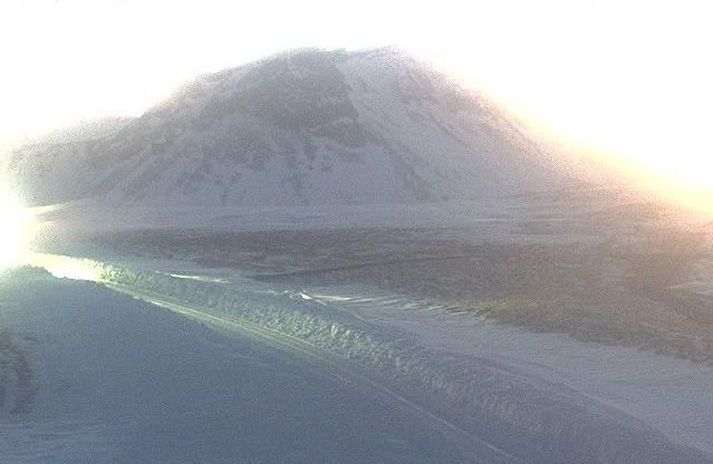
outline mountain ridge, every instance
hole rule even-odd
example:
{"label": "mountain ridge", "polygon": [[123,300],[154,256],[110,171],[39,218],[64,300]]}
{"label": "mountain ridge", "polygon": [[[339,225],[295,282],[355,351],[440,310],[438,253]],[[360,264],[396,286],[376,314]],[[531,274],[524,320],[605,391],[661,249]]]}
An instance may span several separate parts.
{"label": "mountain ridge", "polygon": [[467,90],[433,68],[396,49],[386,48],[355,52],[307,49],[285,52],[241,66],[197,77],[108,137],[53,146],[29,146],[14,151],[6,166],[33,204],[92,198],[111,204],[158,203],[204,205],[282,206],[299,205],[396,203],[483,198],[559,187],[571,181],[562,165],[496,105],[479,93]]}

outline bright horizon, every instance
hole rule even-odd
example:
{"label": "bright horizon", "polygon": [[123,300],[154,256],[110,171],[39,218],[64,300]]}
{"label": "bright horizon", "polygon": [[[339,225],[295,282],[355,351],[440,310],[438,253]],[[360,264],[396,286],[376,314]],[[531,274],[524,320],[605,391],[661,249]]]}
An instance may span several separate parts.
{"label": "bright horizon", "polygon": [[264,1],[256,5],[235,5],[230,2],[108,1],[9,1],[0,5],[0,15],[7,20],[0,32],[3,69],[0,86],[0,147],[19,139],[103,115],[139,115],[183,82],[197,75],[235,66],[287,49],[306,47],[360,49],[393,45],[431,62],[469,86],[494,97],[508,109],[567,146],[606,154],[613,163],[633,166],[634,177],[673,190],[685,190],[689,204],[700,192],[713,195],[713,141],[708,134],[713,95],[713,67],[707,58],[713,38],[713,10],[702,1],[557,1],[527,2],[523,1],[427,2],[422,3],[365,1],[347,8],[325,0],[290,3]]}

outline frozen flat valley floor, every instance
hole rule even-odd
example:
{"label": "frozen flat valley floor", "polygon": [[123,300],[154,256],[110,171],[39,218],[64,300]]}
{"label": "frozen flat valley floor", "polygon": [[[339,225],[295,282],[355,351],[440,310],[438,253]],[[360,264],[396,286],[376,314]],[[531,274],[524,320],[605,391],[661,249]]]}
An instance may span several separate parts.
{"label": "frozen flat valley floor", "polygon": [[[436,209],[416,222],[401,210],[351,210],[334,215],[318,211],[208,212],[210,219],[167,214],[151,225],[142,217],[127,229],[114,226],[65,237],[33,257],[33,265],[49,270],[55,277],[34,269],[6,274],[0,290],[0,317],[3,376],[0,454],[17,462],[314,462],[657,463],[713,462],[713,358],[710,227],[672,227],[670,218],[645,205],[613,206],[589,201],[575,208],[548,200],[533,207],[518,202]],[[113,211],[106,218],[130,217]]]}

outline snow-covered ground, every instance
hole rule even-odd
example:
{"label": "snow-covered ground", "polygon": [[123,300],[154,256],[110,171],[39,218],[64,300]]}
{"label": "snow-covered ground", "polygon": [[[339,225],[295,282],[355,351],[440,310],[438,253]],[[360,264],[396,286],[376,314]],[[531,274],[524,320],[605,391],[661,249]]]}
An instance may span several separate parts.
{"label": "snow-covered ground", "polygon": [[[431,349],[492,362],[501,370],[515,373],[533,383],[541,382],[578,393],[597,404],[606,405],[641,420],[674,441],[704,450],[713,456],[713,367],[707,365],[625,348],[578,342],[558,334],[534,333],[473,318],[468,314],[451,314],[401,298],[385,296],[374,297],[315,294],[314,299],[355,312],[360,317],[401,328]],[[402,312],[393,309],[408,309],[407,316]]]}
{"label": "snow-covered ground", "polygon": [[[427,444],[433,454],[456,444],[462,454],[452,459],[462,462],[508,462],[713,462],[713,403],[709,388],[713,381],[713,368],[629,349],[582,343],[557,334],[534,334],[518,329],[498,326],[465,314],[454,314],[420,300],[393,294],[357,294],[355,289],[331,287],[293,290],[207,269],[180,270],[175,263],[166,263],[174,272],[162,269],[136,271],[128,267],[36,256],[36,264],[44,264],[56,274],[97,281],[114,290],[168,310],[191,321],[160,329],[146,350],[158,352],[179,342],[187,348],[201,340],[186,339],[185,331],[206,334],[204,327],[191,329],[193,323],[206,324],[214,330],[305,358],[363,393],[375,391],[454,440],[450,445]],[[199,367],[187,369],[180,356],[165,354],[176,362],[159,375],[176,381],[176,371],[191,377],[201,369],[216,370],[214,359],[238,356],[231,345],[216,344],[217,352],[194,361]],[[127,316],[105,306],[98,315],[103,323],[100,338],[90,342],[79,340],[80,346],[102,346],[110,330],[121,345],[121,333],[147,329],[125,328]],[[149,402],[175,387],[157,383],[141,394]],[[130,320],[140,319],[141,312],[152,312],[149,306],[135,304]],[[447,462],[450,457],[422,456],[426,462]],[[202,397],[215,395],[198,389],[190,395]],[[316,429],[309,432],[323,440],[323,431]],[[240,380],[227,373],[231,384],[240,385]],[[90,292],[107,292],[83,283]],[[124,361],[126,369],[136,361],[136,357]],[[348,395],[340,408],[351,408]],[[302,412],[315,406],[307,403],[300,406]],[[103,391],[108,385],[103,383],[92,391]],[[372,427],[368,420],[358,427]],[[113,429],[108,435],[125,433]],[[53,329],[62,325],[49,321]],[[360,461],[350,454],[349,462]],[[244,421],[254,420],[249,413]],[[168,333],[179,329],[181,335]]]}
{"label": "snow-covered ground", "polygon": [[[465,462],[474,447],[460,448],[449,430],[428,416],[338,370],[289,350],[276,350],[229,331],[212,329],[87,282],[60,280],[38,270],[21,270],[0,274],[0,462],[7,464],[42,463],[209,463],[420,462]],[[487,449],[478,455],[486,457],[495,453]]]}
{"label": "snow-covered ground", "polygon": [[252,210],[234,209],[104,210],[87,205],[46,212],[54,232],[43,246],[57,254],[33,254],[30,264],[53,273],[54,279],[37,271],[16,272],[0,284],[0,311],[5,389],[0,454],[19,462],[69,462],[97,456],[92,462],[401,462],[664,463],[713,462],[713,368],[710,364],[710,239],[656,205],[612,199],[612,192],[574,192],[549,195],[433,205]]}
{"label": "snow-covered ground", "polygon": [[356,52],[299,50],[195,79],[136,119],[106,121],[14,150],[0,166],[35,211],[42,232],[27,268],[0,274],[0,463],[51,462],[191,463],[264,462],[713,463],[713,237],[710,220],[618,187],[623,180],[594,162],[559,155],[483,95],[471,92],[397,49]]}

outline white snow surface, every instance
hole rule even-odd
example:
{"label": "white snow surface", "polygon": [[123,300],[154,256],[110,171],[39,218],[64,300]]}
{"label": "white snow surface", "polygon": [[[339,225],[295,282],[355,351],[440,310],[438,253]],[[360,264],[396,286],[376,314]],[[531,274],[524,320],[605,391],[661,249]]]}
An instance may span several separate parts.
{"label": "white snow surface", "polygon": [[463,433],[507,454],[505,462],[696,462],[713,461],[713,397],[709,394],[713,379],[712,367],[623,348],[578,342],[562,335],[529,333],[520,329],[498,326],[470,315],[449,313],[437,305],[394,294],[365,294],[354,288],[280,289],[240,277],[192,267],[189,271],[177,271],[173,262],[169,268],[138,271],[106,264],[96,280],[121,293],[125,293],[192,318],[204,318],[258,333],[272,343],[286,343],[294,349],[303,349],[324,362],[340,360],[349,372],[365,373],[379,385]]}
{"label": "white snow surface", "polygon": [[341,372],[337,366],[322,366],[302,354],[257,343],[213,324],[205,328],[200,322],[169,313],[88,282],[60,280],[36,270],[0,273],[0,462],[10,464],[94,463],[99,464],[269,462],[311,463],[316,462],[398,463],[477,462],[489,455],[498,463],[498,452],[481,445],[478,459],[471,459],[472,444],[463,449],[439,423],[395,397]]}
{"label": "white snow surface", "polygon": [[197,78],[135,120],[125,123],[118,132],[99,139],[72,143],[31,145],[17,150],[0,162],[17,182],[18,189],[36,205],[90,198],[116,205],[157,203],[164,205],[295,206],[403,203],[480,198],[560,186],[569,182],[564,170],[516,121],[483,96],[467,90],[422,63],[397,50],[385,49],[356,53],[303,50],[274,56],[248,65]]}
{"label": "white snow surface", "polygon": [[522,329],[493,324],[465,313],[453,314],[445,313],[440,307],[402,297],[371,295],[367,297],[346,293],[314,295],[307,293],[310,298],[353,311],[363,318],[402,328],[430,348],[494,361],[504,369],[577,391],[593,401],[613,407],[644,421],[670,438],[684,444],[697,447],[713,455],[713,397],[710,389],[713,384],[713,367],[707,365],[622,347],[580,342],[558,334],[532,333]]}

